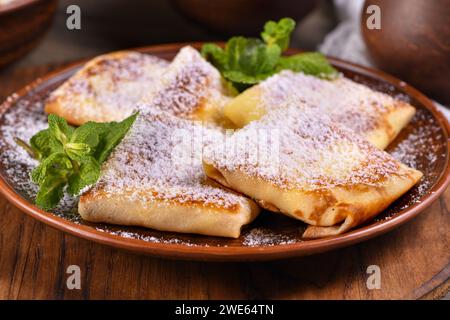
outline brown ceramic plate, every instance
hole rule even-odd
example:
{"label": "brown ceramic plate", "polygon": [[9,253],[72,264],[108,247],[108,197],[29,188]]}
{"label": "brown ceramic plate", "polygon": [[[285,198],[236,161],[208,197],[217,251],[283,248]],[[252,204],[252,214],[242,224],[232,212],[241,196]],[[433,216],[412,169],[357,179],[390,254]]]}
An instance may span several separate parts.
{"label": "brown ceramic plate", "polygon": [[[74,235],[100,243],[141,253],[179,259],[202,260],[270,260],[318,253],[357,243],[387,232],[411,219],[431,204],[445,189],[449,182],[449,125],[447,121],[430,100],[403,82],[380,72],[335,59],[330,59],[332,63],[348,77],[376,89],[406,100],[417,108],[417,113],[412,121],[387,150],[401,161],[422,171],[425,175],[421,182],[382,213],[377,218],[358,228],[342,235],[323,239],[303,241],[300,237],[305,227],[304,223],[282,216],[264,212],[249,226],[244,229],[240,238],[231,239],[165,232],[135,227],[129,227],[94,224],[81,220],[76,210],[76,201],[68,199],[52,212],[46,212],[33,205],[33,189],[29,182],[28,173],[32,164],[14,144],[12,140],[13,136],[27,139],[44,125],[46,117],[43,112],[43,104],[47,95],[82,66],[82,62],[54,72],[26,87],[8,99],[0,108],[0,190],[7,199],[20,209],[35,218],[51,226]],[[174,44],[138,49],[140,51],[171,60],[183,44]]]}

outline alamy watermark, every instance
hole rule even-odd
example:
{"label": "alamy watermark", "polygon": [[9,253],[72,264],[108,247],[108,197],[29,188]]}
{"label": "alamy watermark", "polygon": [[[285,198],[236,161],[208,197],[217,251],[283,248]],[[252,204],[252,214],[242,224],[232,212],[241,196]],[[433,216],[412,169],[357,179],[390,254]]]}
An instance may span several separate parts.
{"label": "alamy watermark", "polygon": [[[201,125],[197,125],[187,128],[175,129],[170,136],[172,149],[170,157],[173,166],[178,168],[184,166],[193,166],[208,158],[219,159],[223,162],[231,165],[244,162],[248,165],[260,168],[268,167],[278,169],[280,168],[280,129],[247,129],[236,134],[237,130],[229,129],[222,131],[215,131]],[[214,143],[208,143],[208,141],[214,141]]]}
{"label": "alamy watermark", "polygon": [[66,25],[67,29],[72,30],[80,30],[81,28],[81,8],[77,5],[69,5],[66,9],[66,14],[67,12],[68,16],[66,20]]}
{"label": "alamy watermark", "polygon": [[379,6],[377,5],[369,5],[366,9],[365,13],[369,15],[367,18],[366,23],[366,27],[370,30],[375,30],[373,29],[380,30],[381,28],[381,10]]}
{"label": "alamy watermark", "polygon": [[66,282],[66,285],[69,290],[75,290],[73,289],[80,290],[81,288],[81,268],[77,265],[71,265],[67,267],[66,272],[68,275]]}
{"label": "alamy watermark", "polygon": [[369,275],[366,281],[366,286],[369,290],[380,289],[381,289],[381,270],[379,266],[377,265],[369,265],[366,270],[366,273]]}

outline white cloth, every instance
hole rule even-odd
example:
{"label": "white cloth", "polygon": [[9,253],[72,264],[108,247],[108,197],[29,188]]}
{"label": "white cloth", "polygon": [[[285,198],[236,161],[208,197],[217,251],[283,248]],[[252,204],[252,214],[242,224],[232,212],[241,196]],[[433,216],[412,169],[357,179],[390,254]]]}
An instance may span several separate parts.
{"label": "white cloth", "polygon": [[[364,0],[334,0],[334,4],[337,10],[338,16],[341,21],[335,29],[330,32],[319,46],[319,51],[320,51],[327,55],[339,58],[370,67],[375,67],[370,60],[365,44],[362,38],[360,27],[360,20],[361,12],[363,8]],[[440,111],[450,120],[450,110],[436,102],[434,102]]]}

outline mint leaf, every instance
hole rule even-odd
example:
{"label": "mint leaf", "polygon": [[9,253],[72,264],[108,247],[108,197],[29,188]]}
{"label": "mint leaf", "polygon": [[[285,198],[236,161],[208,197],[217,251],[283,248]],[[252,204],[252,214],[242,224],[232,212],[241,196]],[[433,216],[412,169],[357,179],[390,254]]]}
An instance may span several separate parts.
{"label": "mint leaf", "polygon": [[281,50],[277,46],[271,47],[266,46],[260,39],[239,37],[233,37],[228,42],[226,46],[227,60],[227,71],[238,71],[249,76],[258,76],[262,74],[271,74],[281,54]]}
{"label": "mint leaf", "polygon": [[91,148],[95,148],[99,142],[99,135],[104,133],[109,128],[108,123],[98,123],[90,121],[75,129],[70,140],[71,142],[78,143],[83,143],[88,144]]}
{"label": "mint leaf", "polygon": [[56,153],[52,154],[43,160],[31,173],[31,178],[33,182],[39,185],[43,183],[47,175],[57,172],[66,173],[71,170],[73,166],[70,160],[65,153],[61,152]]}
{"label": "mint leaf", "polygon": [[234,37],[227,42],[225,50],[213,44],[205,44],[202,48],[202,54],[208,58],[221,72],[224,78],[232,83],[237,89],[245,89],[248,85],[257,83],[272,75],[278,60],[281,54],[281,49],[277,46],[267,46],[264,42],[259,39],[254,38]]}
{"label": "mint leaf", "polygon": [[263,32],[261,32],[261,39],[241,37],[233,37],[229,39],[224,49],[212,43],[204,44],[201,50],[203,56],[215,66],[221,73],[224,79],[233,85],[234,88],[241,92],[249,87],[262,81],[268,77],[284,69],[289,69],[298,72],[302,72],[326,79],[332,79],[336,77],[338,73],[328,62],[324,56],[319,53],[307,53],[290,57],[282,57],[281,53],[289,47],[290,36],[295,27],[295,21],[290,18],[283,18],[277,22],[273,21],[269,21],[265,24]]}
{"label": "mint leaf", "polygon": [[97,150],[93,154],[95,159],[100,163],[106,160],[106,159],[114,148],[118,145],[125,135],[129,130],[135,121],[137,116],[137,112],[131,116],[120,122],[114,122],[99,124],[98,130],[100,131],[99,138],[99,142],[97,146]]}
{"label": "mint leaf", "polygon": [[47,174],[40,185],[40,188],[37,194],[36,199],[36,204],[41,208],[45,210],[50,210],[57,206],[60,201],[64,195],[64,188],[67,182],[67,177],[63,174],[59,172],[52,172]]}
{"label": "mint leaf", "polygon": [[212,63],[215,67],[221,71],[225,70],[227,62],[227,57],[225,52],[222,48],[215,44],[211,43],[208,43],[203,45],[201,49],[201,53],[204,58]]}
{"label": "mint leaf", "polygon": [[[81,190],[87,186],[94,184],[98,179],[100,175],[100,165],[108,157],[111,152],[120,142],[129,130],[136,119],[137,113],[120,122],[98,123],[90,122],[75,130],[70,141],[74,141],[66,145],[66,151],[72,158],[80,160],[80,166],[78,171],[73,173],[69,178],[68,192],[72,195],[78,195]],[[92,154],[90,150],[95,150]],[[89,154],[93,155],[85,158]]]}
{"label": "mint leaf", "polygon": [[302,53],[294,55],[287,57],[280,57],[277,68],[278,71],[285,69],[288,69],[297,72],[302,72],[311,75],[326,79],[333,79],[337,77],[338,73],[336,69],[331,66],[325,56],[320,53],[316,52],[310,52],[306,53]]}
{"label": "mint leaf", "polygon": [[65,144],[64,149],[66,153],[69,157],[70,159],[75,160],[81,161],[90,155],[92,149],[89,145],[85,143],[80,143],[70,142]]}
{"label": "mint leaf", "polygon": [[89,157],[84,161],[82,162],[80,167],[78,171],[71,174],[68,181],[68,186],[67,190],[70,195],[75,196],[79,195],[82,189],[95,183],[99,179],[100,175],[101,167],[99,163],[93,157]]}
{"label": "mint leaf", "polygon": [[33,136],[30,140],[30,145],[36,155],[37,159],[41,159],[41,158],[45,159],[47,157],[51,154],[57,152],[63,152],[63,146],[61,142],[54,137],[49,129],[46,129],[39,132]]}
{"label": "mint leaf", "polygon": [[102,163],[122,139],[129,130],[136,119],[137,113],[120,122],[97,123],[93,122],[89,122],[78,128],[73,133],[71,139],[71,143],[81,148],[81,144],[89,146],[92,151],[91,153],[98,162]]}
{"label": "mint leaf", "polygon": [[278,23],[274,21],[269,21],[264,25],[264,30],[261,34],[261,37],[268,46],[271,46],[275,44],[283,51],[289,47],[290,34],[294,30],[295,26],[295,21],[290,18],[282,18]]}
{"label": "mint leaf", "polygon": [[34,169],[31,175],[33,181],[39,185],[39,190],[36,197],[36,203],[41,209],[48,210],[54,208],[62,198],[64,194],[64,189],[67,182],[67,178],[73,167],[69,158],[63,153],[57,153],[51,155],[42,162],[38,167]]}
{"label": "mint leaf", "polygon": [[16,140],[18,144],[34,155],[40,160],[40,164],[31,172],[31,180],[40,186],[36,199],[36,204],[46,210],[54,208],[63,196],[66,188],[68,193],[74,196],[79,194],[82,189],[93,184],[100,178],[101,164],[127,133],[137,117],[137,113],[120,122],[101,123],[89,122],[75,129],[69,126],[65,120],[55,115],[48,115],[49,128],[39,132],[30,139],[30,146],[20,139]]}
{"label": "mint leaf", "polygon": [[49,130],[53,136],[55,138],[60,142],[63,144],[67,142],[70,138],[74,129],[68,125],[65,119],[53,114],[48,115]]}

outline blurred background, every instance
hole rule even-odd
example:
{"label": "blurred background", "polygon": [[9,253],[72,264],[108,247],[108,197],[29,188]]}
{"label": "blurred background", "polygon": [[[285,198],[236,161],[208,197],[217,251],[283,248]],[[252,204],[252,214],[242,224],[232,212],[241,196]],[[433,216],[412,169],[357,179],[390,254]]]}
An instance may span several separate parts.
{"label": "blurred background", "polygon": [[[78,59],[113,50],[162,43],[213,40],[226,40],[230,34],[251,34],[251,28],[246,25],[240,33],[236,21],[240,20],[246,22],[246,18],[239,10],[239,6],[227,15],[221,27],[219,22],[212,29],[210,24],[201,24],[201,18],[194,19],[192,13],[192,1],[199,9],[208,3],[218,2],[226,3],[227,1],[184,0],[178,1],[164,0],[59,0],[53,23],[48,33],[36,49],[22,61],[21,65],[38,64]],[[296,1],[288,0],[279,2],[292,3],[299,8],[304,8],[303,2],[309,4],[296,19],[300,20],[291,46],[314,49],[323,38],[337,23],[331,1]],[[79,6],[81,10],[81,30],[68,30],[66,26],[66,20],[68,16],[66,9],[71,3]],[[204,9],[206,16],[214,14],[224,17],[225,15],[213,7]],[[266,19],[264,17],[254,30],[257,34]],[[257,3],[257,1],[240,0],[241,4],[246,3]],[[279,17],[290,14],[288,5],[286,10]],[[273,16],[270,12],[266,12],[267,19]],[[253,5],[254,10],[262,9]],[[272,0],[263,2],[278,2]],[[227,33],[228,28],[233,31]]]}
{"label": "blurred background", "polygon": [[[258,35],[266,20],[290,16],[298,22],[290,46],[310,50],[319,50],[329,55],[386,71],[417,87],[441,103],[450,105],[450,0],[277,0],[58,0],[0,0],[0,74],[6,70],[48,64],[58,64],[89,57],[110,51],[141,46],[174,42],[225,40],[231,35]],[[78,5],[81,10],[81,30],[69,30],[65,24],[69,15],[66,11],[69,5]],[[370,30],[366,27],[367,7],[377,5],[381,10],[381,30]]]}

